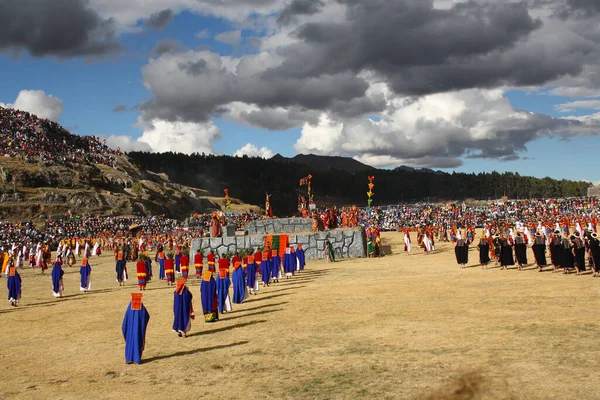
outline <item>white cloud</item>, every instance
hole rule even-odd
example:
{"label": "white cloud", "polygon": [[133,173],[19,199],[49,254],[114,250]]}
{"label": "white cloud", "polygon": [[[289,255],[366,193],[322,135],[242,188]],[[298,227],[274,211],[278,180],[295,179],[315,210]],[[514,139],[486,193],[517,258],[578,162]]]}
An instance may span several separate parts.
{"label": "white cloud", "polygon": [[63,110],[63,102],[62,100],[51,95],[47,95],[44,91],[38,90],[23,90],[19,92],[14,104],[8,104],[0,103],[1,106],[8,108],[12,108],[29,112],[43,119],[48,119],[57,122],[62,114]]}
{"label": "white cloud", "polygon": [[231,31],[223,32],[215,36],[215,40],[226,44],[234,45],[234,46],[239,44],[241,40],[241,31],[237,30],[235,31]]}
{"label": "white cloud", "polygon": [[510,160],[518,158],[520,153],[525,151],[528,143],[542,137],[578,135],[590,135],[597,131],[600,121],[592,118],[553,118],[549,116],[522,111],[514,108],[501,89],[488,90],[472,89],[455,92],[435,94],[414,98],[396,96],[381,88],[387,100],[387,108],[376,120],[371,118],[337,119],[329,113],[323,113],[317,124],[304,124],[301,136],[294,146],[298,152],[328,155],[350,156],[366,164],[381,167],[391,167],[405,165],[420,167],[450,168],[460,166],[464,157],[487,158]]}
{"label": "white cloud", "polygon": [[555,108],[557,111],[564,112],[572,112],[579,109],[596,110],[600,110],[600,100],[577,100],[579,101],[574,101],[566,103],[556,105]]}
{"label": "white cloud", "polygon": [[258,148],[255,144],[248,143],[236,151],[233,156],[237,157],[241,157],[245,155],[251,157],[258,157],[266,159],[271,159],[274,155],[273,151],[266,147]]}
{"label": "white cloud", "polygon": [[140,126],[145,128],[143,134],[138,140],[147,143],[151,147],[153,152],[178,152],[189,154],[196,152],[199,153],[213,153],[212,143],[221,138],[221,130],[211,120],[203,123],[183,122],[173,122],[155,119],[149,124],[145,122],[139,122]]}
{"label": "white cloud", "polygon": [[155,119],[148,123],[139,118],[137,124],[143,131],[142,135],[135,139],[130,136],[124,135],[112,135],[107,138],[107,144],[113,148],[120,148],[123,152],[134,151],[143,151],[159,153],[170,152],[189,154],[196,153],[202,153],[213,154],[212,144],[221,138],[221,131],[211,120],[204,123],[178,122],[172,122],[163,120]]}
{"label": "white cloud", "polygon": [[252,0],[245,1],[239,0],[128,0],[89,0],[90,7],[96,11],[104,18],[113,18],[121,31],[135,31],[138,21],[146,19],[154,13],[167,9],[171,9],[175,15],[185,10],[195,14],[213,16],[236,22],[242,22],[254,15],[269,15],[282,8],[285,0],[260,1]]}
{"label": "white cloud", "polygon": [[106,138],[106,142],[108,146],[114,149],[118,149],[124,152],[140,151],[143,152],[152,152],[152,148],[148,143],[140,141],[139,139],[133,139],[132,137],[124,135],[111,135]]}
{"label": "white cloud", "polygon": [[210,35],[210,33],[208,29],[204,29],[196,33],[195,37],[200,40],[208,38]]}
{"label": "white cloud", "polygon": [[584,97],[589,98],[600,97],[600,89],[585,87],[560,87],[554,88],[548,91],[547,94],[556,96],[571,97]]}

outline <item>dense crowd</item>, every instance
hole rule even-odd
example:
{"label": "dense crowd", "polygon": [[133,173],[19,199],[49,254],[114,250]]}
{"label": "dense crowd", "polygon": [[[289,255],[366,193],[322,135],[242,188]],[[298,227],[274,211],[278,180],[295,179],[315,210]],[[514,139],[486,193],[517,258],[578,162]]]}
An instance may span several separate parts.
{"label": "dense crowd", "polygon": [[[106,249],[110,248],[115,240],[122,240],[134,237],[141,233],[144,237],[158,239],[167,242],[170,238],[177,241],[210,235],[211,221],[215,214],[195,214],[184,222],[162,216],[104,217],[77,217],[47,220],[42,227],[36,227],[32,221],[6,222],[0,222],[0,245],[6,249],[14,246],[42,243],[54,250],[61,240],[70,239],[88,239],[93,242],[99,241],[102,248]],[[261,217],[254,212],[234,214],[220,214],[219,221],[222,226],[235,225],[237,230],[243,230],[247,222]]]}
{"label": "dense crowd", "polygon": [[[224,226],[231,225],[235,225],[236,230],[244,230],[245,226],[247,222],[263,218],[262,216],[251,210],[251,211],[240,213],[224,213],[221,218],[221,224]],[[208,232],[210,228],[212,215],[206,214],[198,215],[200,214],[195,214],[188,219],[188,227],[191,228],[202,229],[203,231]]]}
{"label": "dense crowd", "polygon": [[76,163],[84,163],[103,164],[111,167],[115,165],[117,155],[122,154],[108,147],[105,142],[94,136],[81,136],[72,134],[55,122],[45,119],[41,119],[27,112],[0,107],[0,156],[10,156],[21,157],[28,162],[35,162],[39,161],[64,165]]}
{"label": "dense crowd", "polygon": [[600,212],[598,199],[581,197],[579,198],[514,200],[495,202],[462,203],[458,204],[454,203],[440,205],[423,203],[382,207],[367,209],[361,209],[359,222],[366,226],[376,225],[382,230],[394,231],[421,226],[438,226],[450,229],[482,228],[500,223],[506,223],[513,225],[518,222],[528,225],[535,224],[549,225],[564,224],[567,218],[572,224],[576,221],[595,224],[596,219]]}

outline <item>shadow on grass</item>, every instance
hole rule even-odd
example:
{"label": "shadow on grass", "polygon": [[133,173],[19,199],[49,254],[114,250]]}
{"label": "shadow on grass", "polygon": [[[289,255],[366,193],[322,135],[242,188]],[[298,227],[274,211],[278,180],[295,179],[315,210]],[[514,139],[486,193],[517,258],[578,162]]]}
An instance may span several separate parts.
{"label": "shadow on grass", "polygon": [[272,295],[264,296],[257,295],[253,296],[252,299],[253,300],[249,300],[245,303],[251,303],[263,300],[266,300],[279,297],[287,296],[290,294],[276,294]]}
{"label": "shadow on grass", "polygon": [[235,325],[223,327],[205,331],[201,331],[190,334],[188,337],[201,336],[222,332],[228,331],[248,326],[268,322],[265,320],[255,320],[257,321],[252,321],[241,323]]}
{"label": "shadow on grass", "polygon": [[252,316],[263,315],[280,311],[282,310],[280,307],[279,309],[267,310],[260,311],[241,315],[238,315],[230,317],[224,317],[224,315],[229,315],[229,313],[227,314],[221,314],[222,318],[221,321],[229,321],[241,318],[244,318]]}
{"label": "shadow on grass", "polygon": [[248,344],[250,341],[239,341],[241,342],[236,342],[224,345],[220,345],[208,347],[204,347],[192,350],[178,352],[171,354],[159,356],[155,356],[148,359],[143,360],[143,364],[155,361],[177,357],[207,352],[238,346]]}
{"label": "shadow on grass", "polygon": [[271,304],[266,304],[253,307],[251,307],[236,311],[236,313],[240,312],[253,311],[265,308],[274,307],[287,304],[290,302],[284,301],[282,302]]}
{"label": "shadow on grass", "polygon": [[277,284],[272,285],[271,287],[286,286],[281,288],[272,290],[273,289],[268,289],[269,294],[270,293],[274,293],[284,291],[306,287],[306,285],[299,284],[302,282],[299,282],[295,284],[289,284],[285,285]]}

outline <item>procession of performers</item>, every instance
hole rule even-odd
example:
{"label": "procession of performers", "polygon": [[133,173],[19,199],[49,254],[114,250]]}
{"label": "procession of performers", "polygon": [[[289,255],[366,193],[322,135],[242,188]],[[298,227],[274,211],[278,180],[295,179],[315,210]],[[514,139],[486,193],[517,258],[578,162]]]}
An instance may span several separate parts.
{"label": "procession of performers", "polygon": [[[538,227],[531,230],[518,226],[516,233],[511,229],[501,232],[494,232],[494,230],[484,229],[481,234],[477,243],[479,265],[485,269],[492,260],[502,271],[516,265],[517,270],[522,271],[525,266],[529,265],[528,248],[532,250],[534,263],[540,273],[549,265],[553,265],[553,272],[558,272],[562,270],[564,274],[569,274],[573,269],[579,276],[587,270],[586,265],[592,270],[592,277],[600,276],[600,243],[597,233],[593,231],[591,225],[583,230],[579,225],[573,233],[566,227],[552,231]],[[459,230],[454,235],[456,262],[464,268],[468,262],[468,248],[472,242],[470,234],[463,238],[464,233]],[[426,230],[420,228],[417,240],[422,242],[424,248],[427,237]],[[405,251],[410,248],[410,230],[405,230],[404,235]]]}

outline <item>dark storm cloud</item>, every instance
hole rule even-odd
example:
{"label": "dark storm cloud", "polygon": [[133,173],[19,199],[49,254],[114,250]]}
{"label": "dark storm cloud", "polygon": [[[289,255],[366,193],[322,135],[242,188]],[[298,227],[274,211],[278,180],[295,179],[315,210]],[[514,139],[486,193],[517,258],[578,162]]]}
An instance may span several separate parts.
{"label": "dark storm cloud", "polygon": [[150,53],[150,57],[160,57],[161,55],[183,50],[187,48],[184,44],[177,40],[167,39],[163,39],[158,41],[153,49]]}
{"label": "dark storm cloud", "polygon": [[153,13],[145,22],[146,26],[148,26],[154,29],[160,29],[166,27],[172,20],[174,15],[172,9],[166,9],[159,12]]}
{"label": "dark storm cloud", "polygon": [[[455,65],[469,65],[490,54],[500,54],[510,49],[543,25],[541,21],[531,18],[525,3],[482,4],[474,2],[460,3],[447,10],[434,9],[431,1],[411,0],[394,1],[376,0],[369,2],[348,0],[348,17],[345,23],[307,23],[298,28],[294,34],[301,41],[281,49],[280,54],[286,58],[281,66],[265,72],[269,74],[301,78],[350,70],[356,72],[367,69],[382,73],[384,77],[410,72],[410,68],[434,68],[443,75],[446,66],[451,74]],[[463,88],[485,86],[499,80],[512,81],[513,72],[504,70],[475,81],[447,83],[438,88],[437,83],[428,84],[427,77],[415,77],[423,81],[416,93],[444,91],[448,88]],[[515,83],[528,84],[527,80],[517,79]]]}
{"label": "dark storm cloud", "polygon": [[[181,74],[173,74],[165,75],[160,73],[160,65],[147,66],[143,71],[144,79],[149,85],[155,96],[153,100],[142,104],[141,108],[148,117],[170,120],[205,121],[221,106],[233,102],[243,102],[261,107],[297,107],[308,110],[325,110],[335,105],[342,107],[343,103],[364,96],[369,84],[350,72],[307,79],[279,78],[269,79],[252,76],[241,77],[227,71],[218,65],[213,65],[208,61],[202,63],[203,72],[190,81],[190,67],[200,61],[187,61],[177,63]],[[267,124],[267,129],[273,129],[272,124]],[[185,87],[185,92],[176,88]]]}
{"label": "dark storm cloud", "polygon": [[556,15],[557,16],[564,19],[571,18],[575,18],[582,19],[594,17],[600,15],[600,1],[596,0],[566,0],[566,2],[561,2],[555,7]]}
{"label": "dark storm cloud", "polygon": [[8,51],[18,54],[24,51],[28,52],[34,57],[54,56],[61,58],[100,56],[119,51],[122,47],[116,38],[114,22],[110,19],[102,19],[96,12],[89,8],[87,0],[1,0],[0,5],[0,51]]}
{"label": "dark storm cloud", "polygon": [[197,61],[192,61],[183,63],[179,63],[178,66],[180,69],[193,76],[197,76],[207,71],[207,64],[205,60],[199,60]]}
{"label": "dark storm cloud", "polygon": [[325,4],[323,0],[293,0],[281,11],[277,21],[281,25],[288,25],[296,20],[297,16],[302,15],[311,15],[315,14],[320,11]]}

